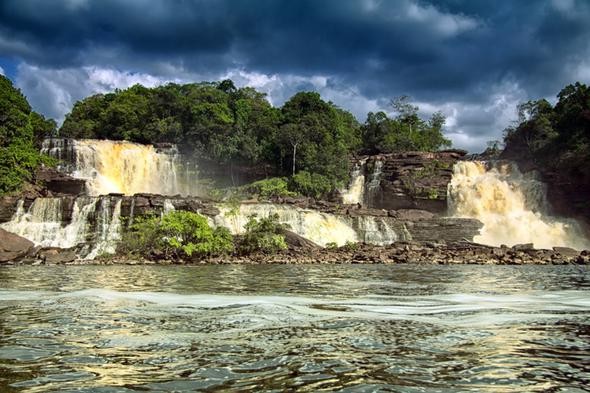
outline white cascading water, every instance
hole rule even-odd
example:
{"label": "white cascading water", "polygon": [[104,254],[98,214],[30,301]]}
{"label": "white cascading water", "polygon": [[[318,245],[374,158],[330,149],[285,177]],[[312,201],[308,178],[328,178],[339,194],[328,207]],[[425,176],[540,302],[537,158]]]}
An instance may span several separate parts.
{"label": "white cascading water", "polygon": [[373,198],[375,194],[379,189],[381,182],[383,161],[379,160],[372,161],[372,170],[367,178],[365,175],[367,160],[366,158],[356,164],[351,173],[351,180],[347,188],[341,191],[342,203],[347,204],[360,204],[366,206],[370,206]]}
{"label": "white cascading water", "polygon": [[97,235],[94,247],[86,257],[86,259],[93,259],[100,255],[109,254],[114,254],[116,251],[117,245],[121,238],[121,222],[120,220],[122,199],[117,199],[111,216],[110,211],[110,204],[111,202],[109,198],[101,198],[101,204],[100,213],[97,219]]}
{"label": "white cascading water", "polygon": [[550,248],[556,246],[564,246],[580,249],[590,248],[590,242],[582,236],[574,220],[559,219],[545,215],[546,207],[544,184],[530,175],[524,175],[512,164],[503,164],[487,169],[485,162],[463,161],[455,164],[452,179],[448,188],[448,197],[450,212],[457,217],[467,217],[479,219],[484,225],[479,236],[474,237],[474,242],[497,246],[504,244],[509,246],[526,243],[533,243],[536,248]]}
{"label": "white cascading water", "polygon": [[97,199],[80,197],[74,202],[71,223],[62,228],[62,200],[58,198],[37,198],[26,212],[23,206],[23,201],[19,201],[17,210],[11,221],[1,224],[0,227],[8,231],[19,235],[28,239],[37,245],[48,247],[70,248],[87,240],[88,230],[88,216],[95,211]]}
{"label": "white cascading water", "polygon": [[[118,193],[129,195],[137,193],[152,193],[166,195],[173,195],[181,193],[177,175],[177,154],[167,154],[158,152],[153,146],[121,141],[99,140],[70,140],[67,146],[58,139],[45,141],[42,151],[59,159],[70,156],[74,161],[71,175],[77,178],[86,179],[89,193],[94,196]],[[65,148],[73,151],[63,152]]]}
{"label": "white cascading water", "polygon": [[373,167],[365,187],[365,191],[363,197],[363,203],[368,206],[370,206],[375,195],[379,189],[381,182],[383,163],[383,161],[379,160],[375,160],[373,163]]}
{"label": "white cascading water", "polygon": [[365,216],[359,217],[346,217],[305,209],[290,206],[267,204],[242,204],[235,208],[220,206],[221,213],[212,220],[215,225],[228,227],[233,235],[244,233],[244,227],[251,216],[266,217],[272,214],[278,214],[278,222],[289,224],[290,230],[308,239],[321,246],[325,246],[331,243],[341,246],[349,242],[353,243],[361,241],[369,243],[383,245],[390,244],[398,239],[396,233],[382,218]]}
{"label": "white cascading water", "polygon": [[342,199],[342,203],[347,204],[363,204],[364,192],[365,185],[364,166],[365,162],[363,160],[362,162],[355,164],[355,166],[351,173],[351,180],[349,186],[341,192]]}
{"label": "white cascading water", "polygon": [[[121,199],[117,199],[112,214],[110,208],[110,198],[84,197],[79,197],[73,202],[71,221],[63,227],[62,204],[63,200],[59,198],[37,198],[29,208],[25,211],[23,201],[19,201],[16,212],[10,221],[0,225],[4,229],[28,239],[39,246],[48,247],[70,248],[93,239],[94,244],[88,255],[81,255],[86,259],[93,259],[98,255],[115,252],[116,245],[121,236],[121,224],[120,220],[121,206]],[[91,227],[89,217],[96,214],[97,225],[94,231]]]}
{"label": "white cascading water", "polygon": [[[360,216],[355,218],[356,222],[354,225],[357,229],[357,235],[361,241],[370,244],[378,245],[382,246],[391,244],[398,240],[410,240],[411,236],[404,235],[398,236],[394,229],[390,227],[384,219],[372,216]],[[353,218],[348,218],[349,222]]]}

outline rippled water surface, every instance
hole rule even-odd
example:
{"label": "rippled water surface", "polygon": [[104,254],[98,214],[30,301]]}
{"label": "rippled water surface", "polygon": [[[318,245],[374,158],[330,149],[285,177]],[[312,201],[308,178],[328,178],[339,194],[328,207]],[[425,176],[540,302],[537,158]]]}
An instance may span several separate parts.
{"label": "rippled water surface", "polygon": [[458,392],[590,392],[590,269],[577,267],[435,266],[210,266],[188,267],[118,266],[81,266],[77,267],[24,267],[0,269],[0,392],[74,391],[78,392],[233,391]]}

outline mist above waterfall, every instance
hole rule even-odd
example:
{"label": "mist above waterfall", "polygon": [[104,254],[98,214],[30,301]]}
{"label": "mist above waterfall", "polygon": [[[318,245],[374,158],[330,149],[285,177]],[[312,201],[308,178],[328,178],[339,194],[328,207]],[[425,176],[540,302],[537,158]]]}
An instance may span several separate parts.
{"label": "mist above waterfall", "polygon": [[581,249],[590,247],[590,242],[584,238],[578,225],[574,220],[553,217],[548,215],[544,184],[531,174],[522,174],[514,164],[499,164],[487,169],[485,162],[463,161],[455,164],[453,176],[448,189],[448,200],[450,213],[459,217],[469,217],[479,219],[484,225],[480,235],[475,237],[474,241],[485,244],[497,246],[504,244],[510,246],[521,243],[533,243],[536,248],[550,248],[554,246],[565,246]]}

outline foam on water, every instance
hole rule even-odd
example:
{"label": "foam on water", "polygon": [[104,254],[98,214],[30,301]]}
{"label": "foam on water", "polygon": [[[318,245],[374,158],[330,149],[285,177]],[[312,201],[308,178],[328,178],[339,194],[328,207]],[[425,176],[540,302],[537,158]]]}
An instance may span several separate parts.
{"label": "foam on water", "polygon": [[[159,309],[165,312],[198,313],[204,310],[230,310],[233,315],[244,313],[251,315],[261,312],[266,318],[286,316],[293,319],[348,317],[368,319],[390,319],[425,320],[418,317],[428,316],[430,322],[463,325],[467,321],[463,319],[464,314],[478,313],[478,318],[487,313],[486,323],[520,322],[550,318],[563,318],[565,313],[590,312],[590,299],[585,291],[559,291],[548,293],[541,292],[513,295],[460,293],[434,296],[404,296],[360,297],[345,299],[335,299],[289,296],[272,296],[201,294],[180,294],[164,292],[123,292],[105,289],[88,289],[72,292],[29,292],[4,290],[0,292],[0,301],[42,301],[46,308],[64,301],[70,302],[87,301],[124,304],[128,312],[141,313],[148,311],[153,312]],[[470,314],[466,320],[473,320]],[[505,314],[509,314],[508,320]]]}

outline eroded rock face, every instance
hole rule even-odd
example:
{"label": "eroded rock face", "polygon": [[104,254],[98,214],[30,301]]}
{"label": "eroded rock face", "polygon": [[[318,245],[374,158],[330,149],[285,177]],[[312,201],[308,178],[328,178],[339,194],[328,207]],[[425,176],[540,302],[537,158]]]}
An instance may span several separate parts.
{"label": "eroded rock face", "polygon": [[0,263],[5,262],[14,261],[24,257],[34,248],[34,244],[30,241],[22,237],[4,230],[0,227]]}
{"label": "eroded rock face", "polygon": [[466,152],[461,150],[449,150],[438,152],[408,152],[359,157],[353,162],[353,166],[362,167],[361,173],[364,178],[363,196],[361,203],[364,207],[389,210],[412,209],[424,210],[435,213],[442,213],[447,211],[447,186],[452,177],[453,165],[465,156]]}
{"label": "eroded rock face", "polygon": [[43,185],[50,193],[57,195],[79,195],[86,192],[86,181],[82,179],[77,179],[71,176],[58,171],[52,168],[40,168],[35,174],[35,180]]}
{"label": "eroded rock face", "polygon": [[11,220],[17,209],[18,201],[19,203],[20,198],[15,196],[7,196],[3,197],[0,197],[0,223],[6,222]]}

